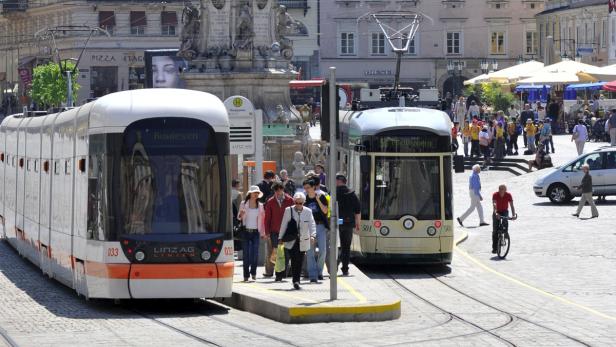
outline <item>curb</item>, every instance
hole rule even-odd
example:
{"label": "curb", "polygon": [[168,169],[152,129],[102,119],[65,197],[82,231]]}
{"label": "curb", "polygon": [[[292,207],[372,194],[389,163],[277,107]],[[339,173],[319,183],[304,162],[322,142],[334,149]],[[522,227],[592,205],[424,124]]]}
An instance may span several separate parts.
{"label": "curb", "polygon": [[285,306],[269,301],[249,295],[233,292],[231,298],[216,300],[234,308],[255,314],[280,322],[288,324],[307,323],[342,322],[354,322],[385,321],[397,319],[401,316],[401,300],[395,300],[386,304],[339,306]]}

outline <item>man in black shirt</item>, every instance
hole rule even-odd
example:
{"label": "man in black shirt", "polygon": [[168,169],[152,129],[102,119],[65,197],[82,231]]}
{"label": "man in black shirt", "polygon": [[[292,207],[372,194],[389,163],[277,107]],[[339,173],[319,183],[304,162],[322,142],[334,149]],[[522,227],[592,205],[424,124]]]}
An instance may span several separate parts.
{"label": "man in black shirt", "polygon": [[346,186],[347,180],[346,176],[339,174],[336,177],[336,191],[338,204],[339,218],[342,219],[342,223],[339,227],[339,233],[341,249],[340,250],[340,257],[339,261],[342,262],[342,275],[347,276],[349,272],[350,249],[354,232],[359,234],[361,215],[361,207],[359,199],[353,190],[351,190]]}
{"label": "man in black shirt", "polygon": [[258,200],[262,203],[265,203],[274,193],[271,187],[273,181],[275,177],[275,173],[273,171],[269,170],[265,172],[264,176],[264,180],[258,184],[257,185],[263,194],[263,196]]}

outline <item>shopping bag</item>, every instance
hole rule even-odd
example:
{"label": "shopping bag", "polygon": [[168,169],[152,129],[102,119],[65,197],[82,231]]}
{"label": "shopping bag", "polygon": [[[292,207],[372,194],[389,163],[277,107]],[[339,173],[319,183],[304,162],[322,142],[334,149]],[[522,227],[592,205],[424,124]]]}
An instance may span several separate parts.
{"label": "shopping bag", "polygon": [[285,255],[284,246],[281,242],[281,244],[279,244],[277,249],[276,252],[276,259],[274,271],[277,273],[285,271]]}
{"label": "shopping bag", "polygon": [[[271,255],[269,259],[270,263],[275,264],[276,264],[277,258],[277,256],[278,248],[273,248],[272,251]],[[269,241],[270,245],[271,248],[271,241]]]}

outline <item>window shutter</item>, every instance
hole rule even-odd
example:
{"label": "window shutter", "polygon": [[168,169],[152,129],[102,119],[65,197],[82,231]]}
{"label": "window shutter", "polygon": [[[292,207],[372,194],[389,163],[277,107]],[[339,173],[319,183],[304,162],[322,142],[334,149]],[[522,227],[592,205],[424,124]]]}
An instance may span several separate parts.
{"label": "window shutter", "polygon": [[166,11],[165,11],[161,13],[161,25],[164,26],[176,26],[178,22],[176,12]]}
{"label": "window shutter", "polygon": [[113,11],[100,11],[99,14],[99,26],[102,27],[110,26],[114,26],[116,25],[115,20],[115,16]]}
{"label": "window shutter", "polygon": [[131,11],[130,14],[130,27],[146,26],[147,24],[145,11]]}

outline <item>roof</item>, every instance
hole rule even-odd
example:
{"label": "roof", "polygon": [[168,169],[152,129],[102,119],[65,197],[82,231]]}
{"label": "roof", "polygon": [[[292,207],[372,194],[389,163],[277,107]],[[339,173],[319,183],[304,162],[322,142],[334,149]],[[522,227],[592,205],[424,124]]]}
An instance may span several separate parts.
{"label": "roof", "polygon": [[442,136],[447,136],[451,134],[452,123],[448,115],[442,111],[431,109],[407,107],[394,107],[390,108],[380,108],[354,112],[350,117],[345,117],[351,128],[361,134],[366,136],[375,135],[382,132],[392,130],[413,128],[417,129],[430,131]]}

